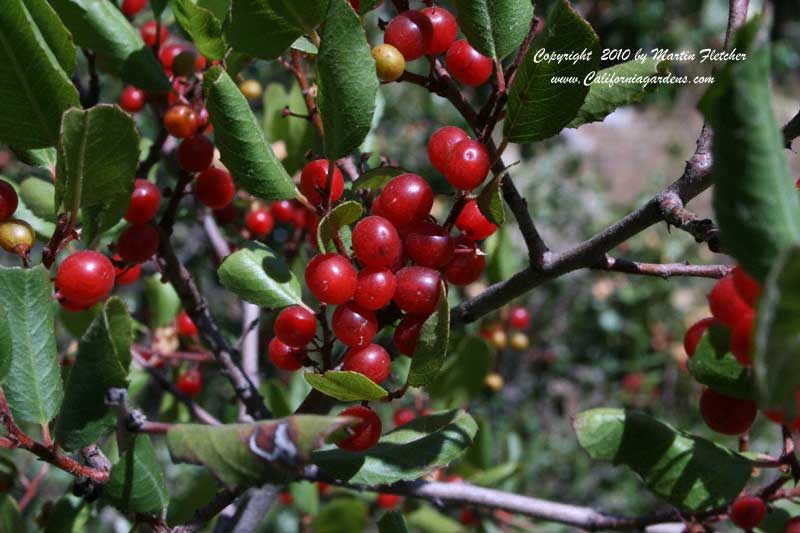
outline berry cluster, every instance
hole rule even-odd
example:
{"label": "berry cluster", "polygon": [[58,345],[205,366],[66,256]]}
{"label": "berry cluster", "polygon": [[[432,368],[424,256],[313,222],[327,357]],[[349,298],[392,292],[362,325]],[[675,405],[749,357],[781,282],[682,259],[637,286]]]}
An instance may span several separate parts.
{"label": "berry cluster", "polygon": [[531,320],[530,313],[526,308],[519,306],[513,306],[509,312],[503,311],[499,322],[494,320],[482,322],[480,333],[492,346],[499,350],[501,350],[509,346],[514,350],[521,351],[527,350],[530,344],[530,339],[525,332],[529,329]]}

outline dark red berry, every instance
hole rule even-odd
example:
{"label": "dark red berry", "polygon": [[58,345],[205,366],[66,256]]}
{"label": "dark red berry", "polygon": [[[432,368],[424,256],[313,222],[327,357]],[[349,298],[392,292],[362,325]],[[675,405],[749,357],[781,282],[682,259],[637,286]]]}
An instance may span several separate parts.
{"label": "dark red berry", "polygon": [[377,505],[382,508],[388,510],[393,509],[400,503],[401,499],[400,495],[385,493],[380,493],[376,500]]}
{"label": "dark red berry", "polygon": [[[328,178],[329,162],[323,159],[319,159],[306,164],[301,173],[301,178],[300,189],[304,196],[314,205],[319,205],[323,203],[320,191],[325,191],[328,184]],[[344,179],[342,173],[335,164],[334,166],[330,185],[328,189],[331,202],[335,202],[341,198],[344,190]]]}
{"label": "dark red berry", "polygon": [[761,523],[765,516],[766,512],[766,506],[763,500],[756,496],[745,494],[737,498],[731,506],[730,518],[735,525],[745,530],[750,530],[755,528]]}
{"label": "dark red berry", "polygon": [[158,210],[161,199],[161,195],[160,191],[156,185],[144,179],[136,179],[130,203],[124,218],[130,223],[139,225],[147,223],[154,217]]}
{"label": "dark red berry", "polygon": [[125,263],[140,263],[146,261],[156,253],[160,240],[158,231],[153,227],[149,225],[132,225],[120,234],[116,247],[117,252]]}
{"label": "dark red berry", "polygon": [[276,337],[289,346],[298,348],[303,347],[312,341],[316,334],[317,323],[315,315],[309,310],[300,306],[292,306],[281,311],[277,317],[274,324],[274,330]]}
{"label": "dark red berry", "polygon": [[525,330],[529,328],[530,324],[530,313],[525,307],[516,306],[511,310],[509,322],[512,329]]}
{"label": "dark red berry", "polygon": [[462,232],[464,236],[476,241],[485,239],[493,234],[498,227],[483,216],[475,200],[470,200],[464,207],[455,222],[456,227]]}
{"label": "dark red berry", "polygon": [[293,497],[290,493],[286,492],[281,492],[279,495],[280,500],[282,505],[286,506],[290,506],[293,505]]}
{"label": "dark red berry", "polygon": [[134,16],[144,9],[147,4],[147,0],[123,0],[120,9],[125,16],[130,18]]}
{"label": "dark red berry", "polygon": [[235,192],[235,186],[231,176],[226,170],[215,168],[208,168],[197,175],[195,182],[195,192],[198,199],[202,204],[213,209],[220,209],[228,205],[233,199]]}
{"label": "dark red berry", "polygon": [[412,421],[417,417],[416,413],[413,409],[409,408],[400,408],[394,413],[393,418],[394,423],[397,427],[408,423]]}
{"label": "dark red berry", "polygon": [[370,310],[377,310],[382,308],[390,303],[394,294],[396,285],[394,275],[389,269],[377,267],[367,267],[358,272],[356,291],[353,298],[356,304],[365,309]]}
{"label": "dark red berry", "polygon": [[135,113],[140,111],[144,108],[145,100],[145,93],[136,87],[128,86],[123,89],[119,99],[119,104],[122,109],[130,113]]}
{"label": "dark red berry", "polygon": [[268,346],[268,356],[273,365],[278,368],[285,371],[295,371],[299,369],[303,366],[303,362],[306,356],[305,350],[291,347],[282,342],[275,336],[270,342]]}
{"label": "dark red berry", "polygon": [[465,508],[461,510],[460,521],[463,525],[470,526],[474,526],[479,523],[479,519],[475,512],[469,508]]}
{"label": "dark red berry", "polygon": [[478,86],[487,82],[491,76],[493,71],[493,63],[492,59],[482,55],[469,44],[467,40],[463,39],[457,41],[451,45],[447,52],[445,59],[448,71],[453,77],[461,83],[468,86]]}
{"label": "dark red berry", "polygon": [[262,207],[249,212],[246,218],[245,222],[248,229],[252,235],[259,238],[263,238],[271,232],[274,226],[274,221],[270,212],[268,209]]}
{"label": "dark red berry", "polygon": [[464,139],[455,144],[451,149],[445,167],[444,175],[453,187],[467,191],[474,189],[482,183],[488,174],[490,166],[490,158],[486,147],[478,141],[470,139]]}
{"label": "dark red berry", "polygon": [[0,223],[4,222],[13,216],[18,206],[19,201],[17,192],[10,183],[0,178]]}
{"label": "dark red berry", "polygon": [[87,250],[73,253],[60,264],[56,275],[55,286],[60,296],[78,305],[90,306],[104,299],[113,289],[115,276],[114,266],[107,257],[96,251]]}
{"label": "dark red berry", "polygon": [[366,266],[385,267],[392,265],[399,258],[401,251],[401,241],[397,231],[390,221],[380,216],[367,216],[357,223],[352,234],[352,247],[358,260]]}
{"label": "dark red berry", "polygon": [[238,219],[239,215],[239,211],[235,204],[232,202],[227,205],[221,208],[213,210],[213,214],[218,223],[223,225],[228,224],[232,224]]}
{"label": "dark red berry", "polygon": [[718,281],[708,296],[709,305],[712,315],[724,324],[732,328],[742,315],[752,311],[750,307],[739,295],[734,285],[733,276],[729,274]]}
{"label": "dark red berry", "polygon": [[[360,13],[360,0],[349,0],[350,3],[354,10],[358,13]],[[374,9],[382,5],[384,0],[380,0],[379,2],[374,5],[372,9]]]}
{"label": "dark red berry", "polygon": [[756,304],[761,292],[761,288],[758,282],[745,272],[740,265],[736,265],[732,272],[733,282],[736,290],[739,295],[748,305],[753,306]]}
{"label": "dark red berry", "polygon": [[433,134],[429,140],[427,148],[429,159],[436,170],[444,174],[447,168],[447,163],[453,147],[461,141],[469,138],[466,132],[460,128],[452,126],[446,126],[439,129]]}
{"label": "dark red berry", "polygon": [[[141,264],[137,264],[133,265],[124,265],[120,267],[114,265],[115,273],[115,285],[117,286],[128,285],[133,283],[139,279],[142,269]],[[117,254],[111,257],[115,261],[122,262],[122,258]]]}
{"label": "dark red berry", "polygon": [[752,363],[752,351],[753,347],[752,340],[755,317],[753,312],[743,314],[731,330],[730,343],[731,351],[740,363],[744,366],[750,366]]}
{"label": "dark red berry", "polygon": [[724,435],[739,435],[748,431],[756,417],[757,409],[755,403],[750,400],[730,397],[719,393],[707,387],[703,392],[700,401],[700,411],[705,423],[713,430]]}
{"label": "dark red berry", "polygon": [[433,40],[433,27],[429,18],[424,14],[418,11],[408,10],[398,15],[391,20],[385,29],[384,42],[393,46],[401,52],[406,61],[413,61],[427,54],[431,47]]}
{"label": "dark red berry", "polygon": [[290,200],[281,200],[272,203],[271,210],[273,217],[278,221],[282,223],[288,223],[292,220],[294,212],[296,208]]}
{"label": "dark red berry", "polygon": [[377,443],[380,438],[382,430],[382,425],[380,419],[376,413],[368,408],[363,406],[354,406],[341,411],[338,416],[345,417],[353,417],[361,419],[361,422],[354,426],[348,428],[349,436],[335,444],[340,448],[348,451],[355,452],[362,451],[371,448]]}
{"label": "dark red berry", "polygon": [[432,268],[441,268],[452,260],[456,242],[448,230],[437,224],[429,222],[423,222],[409,232],[405,239],[405,249],[409,257],[415,264]]}
{"label": "dark red berry", "polygon": [[393,341],[399,352],[410,357],[413,357],[420,334],[421,329],[427,318],[426,316],[406,315],[399,323],[396,328],[393,337]]}
{"label": "dark red berry", "polygon": [[339,254],[329,253],[315,256],[308,264],[305,271],[305,278],[307,286],[314,296],[322,302],[335,305],[344,303],[354,295],[357,284],[357,273],[349,260]]}
{"label": "dark red berry", "polygon": [[459,237],[452,259],[446,266],[443,273],[446,280],[450,283],[461,286],[470,284],[476,281],[483,273],[486,261],[485,256],[477,247],[475,243],[470,239],[463,237]]}
{"label": "dark red berry", "polygon": [[694,354],[699,343],[702,337],[709,328],[713,325],[720,322],[712,316],[699,321],[694,324],[686,331],[683,342],[686,354],[691,358]]}
{"label": "dark red berry", "polygon": [[796,517],[793,517],[785,524],[783,533],[800,533],[800,516]]}
{"label": "dark red berry", "polygon": [[428,316],[435,310],[439,298],[441,279],[440,273],[427,267],[409,266],[401,269],[395,274],[396,286],[394,301],[402,310],[410,314],[422,316]]}
{"label": "dark red berry", "polygon": [[152,48],[156,46],[156,44],[162,45],[166,42],[169,36],[167,27],[162,24],[160,31],[160,38],[157,44],[157,24],[155,20],[149,21],[143,24],[140,30],[140,35],[148,48]]}
{"label": "dark red berry", "polygon": [[186,170],[192,172],[200,172],[205,170],[211,165],[214,155],[214,145],[204,134],[196,134],[183,140],[178,148],[178,161],[181,167]]}
{"label": "dark red berry", "polygon": [[164,115],[164,125],[169,134],[177,138],[186,138],[194,135],[197,129],[197,118],[196,114],[190,107],[183,105],[176,105],[169,108]]}
{"label": "dark red berry", "polygon": [[177,381],[176,386],[179,391],[191,397],[198,395],[202,391],[203,385],[202,375],[198,369],[192,369],[180,375]]}
{"label": "dark red berry", "polygon": [[176,318],[175,322],[178,335],[186,337],[196,337],[198,334],[198,329],[197,327],[191,318],[183,309]]}
{"label": "dark red berry", "polygon": [[388,220],[401,232],[406,229],[410,229],[426,219],[433,205],[433,191],[425,179],[415,174],[404,174],[394,178],[388,182],[381,193],[379,199],[381,216]]}
{"label": "dark red berry", "polygon": [[423,9],[421,12],[429,18],[433,29],[433,34],[430,48],[427,53],[430,55],[437,55],[446,52],[456,39],[458,32],[458,27],[456,19],[451,13],[442,7],[435,6]]}
{"label": "dark red berry", "polygon": [[377,332],[378,326],[377,320],[374,313],[370,310],[364,309],[352,302],[347,302],[337,307],[332,316],[331,326],[336,337],[340,341],[344,344],[351,347],[360,347],[365,346],[371,342]]}
{"label": "dark red berry", "polygon": [[364,375],[374,382],[380,384],[388,378],[391,370],[391,359],[386,351],[382,346],[375,344],[371,344],[361,347],[355,347],[348,350],[345,354],[343,361],[343,370],[356,372]]}

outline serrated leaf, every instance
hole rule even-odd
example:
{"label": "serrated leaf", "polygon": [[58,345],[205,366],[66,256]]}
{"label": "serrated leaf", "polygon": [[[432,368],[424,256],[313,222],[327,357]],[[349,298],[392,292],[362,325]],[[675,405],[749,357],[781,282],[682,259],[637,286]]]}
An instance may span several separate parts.
{"label": "serrated leaf", "polygon": [[692,358],[688,359],[687,366],[689,371],[696,380],[720,393],[733,397],[751,399],[755,399],[755,394],[753,377],[748,369],[742,366],[735,357],[728,350],[719,350],[715,348],[710,335],[706,334],[702,338],[698,345]]}
{"label": "serrated leaf", "polygon": [[408,531],[403,514],[398,511],[391,511],[383,515],[377,522],[379,533],[407,533]]}
{"label": "serrated leaf", "polygon": [[645,414],[609,408],[600,408],[578,413],[573,424],[580,444],[593,459],[609,461],[627,466],[640,475],[645,485],[658,496],[683,510],[698,511],[727,504],[737,497],[751,476],[752,466],[745,457],[708,440],[679,431]]}
{"label": "serrated leaf", "polygon": [[473,47],[482,54],[488,57],[502,59],[508,55],[518,47],[528,33],[534,12],[532,0],[456,0],[457,18],[460,27]]}
{"label": "serrated leaf", "polygon": [[376,485],[415,480],[440,467],[444,467],[457,458],[470,446],[477,430],[477,425],[470,415],[462,410],[453,410],[420,417],[384,435],[374,447],[363,452],[354,453],[336,449],[320,451],[313,454],[314,463],[333,476],[357,484]]}
{"label": "serrated leaf", "polygon": [[37,16],[33,16],[23,0],[8,0],[0,11],[0,99],[3,103],[3,111],[0,115],[0,142],[12,145],[19,150],[25,150],[53,146],[57,142],[62,113],[71,107],[79,105],[78,92],[59,63],[57,57],[50,48],[46,35],[53,40],[52,34],[47,27],[40,29],[37,24],[44,21],[42,15],[46,8],[39,10],[35,9],[35,3],[31,4]]}
{"label": "serrated leaf", "polygon": [[298,83],[294,82],[288,94],[282,84],[270,83],[265,89],[263,99],[263,122],[266,139],[271,143],[280,142],[285,143],[287,155],[282,161],[284,167],[290,175],[301,169],[307,162],[305,155],[309,149],[319,153],[323,150],[315,129],[310,121],[292,116],[287,117],[282,114],[284,108],[288,107],[292,112],[303,115],[308,113],[306,102]]}
{"label": "serrated leaf", "polygon": [[61,137],[58,148],[57,175],[55,190],[55,203],[60,212],[71,212],[80,208],[83,225],[83,239],[90,243],[97,235],[117,224],[125,214],[133,191],[140,150],[139,145],[140,138],[133,119],[116,105],[98,105],[88,110],[71,109],[64,114],[61,129]]}
{"label": "serrated leaf", "polygon": [[[291,46],[295,40],[305,34],[311,33],[325,18],[329,4],[328,0],[232,0],[230,24],[226,31],[228,41],[234,49],[245,54],[264,59],[275,59]],[[264,28],[270,28],[269,34],[265,34]]]}
{"label": "serrated leaf", "polygon": [[445,359],[441,369],[436,378],[428,387],[428,391],[431,398],[448,406],[464,405],[483,389],[485,377],[491,368],[492,354],[490,347],[484,339],[473,336],[469,336],[461,340],[449,356]]}
{"label": "serrated leaf", "polygon": [[149,323],[152,328],[158,328],[170,325],[180,312],[182,306],[180,298],[172,285],[168,283],[163,283],[160,275],[153,275],[147,277],[144,281],[144,292],[145,300],[149,314]]}
{"label": "serrated leaf", "polygon": [[737,33],[736,48],[748,54],[746,61],[732,61],[717,74],[716,80],[701,101],[700,108],[714,129],[712,178],[713,182],[713,206],[720,229],[723,245],[753,278],[764,281],[778,254],[790,244],[800,242],[800,203],[784,152],[783,137],[773,114],[769,76],[769,50],[765,47],[753,51],[750,43],[759,26],[760,18],[756,18]]}
{"label": "serrated leaf", "polygon": [[491,180],[483,189],[480,193],[477,199],[477,204],[481,213],[491,222],[499,227],[503,226],[505,221],[505,215],[503,202],[503,198],[501,192],[501,182],[504,175],[498,175]]}
{"label": "serrated leaf", "polygon": [[231,173],[237,185],[258,197],[267,200],[291,199],[297,197],[297,190],[291,178],[276,157],[267,141],[249,104],[237,85],[221,67],[213,67],[205,73],[204,84],[210,120],[214,127],[215,144],[220,151],[222,161]]}
{"label": "serrated leaf", "polygon": [[66,450],[76,450],[95,441],[116,425],[116,415],[105,403],[106,394],[110,388],[127,388],[127,378],[130,361],[130,350],[133,337],[133,322],[123,301],[117,298],[111,298],[98,315],[80,341],[77,357],[65,385],[65,399],[55,425],[55,439]]}
{"label": "serrated leaf", "polygon": [[224,58],[228,48],[223,38],[223,23],[209,10],[204,8],[190,0],[170,0],[171,8],[177,22],[190,37],[200,53],[209,59],[220,60]]}
{"label": "serrated leaf", "polygon": [[302,293],[298,279],[285,262],[266,246],[260,243],[248,242],[243,248],[227,257],[220,266],[218,273],[222,285],[247,301],[263,307],[278,308],[301,304]]}
{"label": "serrated leaf", "polygon": [[172,87],[158,59],[146,45],[137,31],[114,4],[105,0],[50,0],[50,3],[71,33],[77,45],[94,51],[103,56],[103,66],[126,82],[148,92],[164,93],[170,91]]}
{"label": "serrated leaf", "polygon": [[367,526],[368,510],[367,504],[363,501],[355,498],[337,498],[337,499],[325,505],[312,523],[313,529],[316,533],[350,533],[363,532]]}
{"label": "serrated leaf", "polygon": [[360,175],[353,183],[352,189],[363,189],[374,190],[382,188],[386,184],[393,178],[400,175],[408,173],[408,171],[400,167],[381,166],[367,171]]}
{"label": "serrated leaf", "polygon": [[39,31],[64,72],[70,77],[74,72],[76,64],[76,49],[71,36],[57,14],[46,0],[24,0],[25,5]]}
{"label": "serrated leaf", "polygon": [[163,472],[159,464],[149,435],[139,434],[134,437],[130,446],[112,468],[108,483],[104,486],[103,497],[116,508],[124,512],[135,513],[146,513],[159,515],[168,506],[169,496],[166,486]]}
{"label": "serrated leaf", "polygon": [[6,311],[6,318],[12,338],[12,357],[9,371],[2,383],[13,415],[16,419],[42,424],[49,422],[58,410],[63,397],[63,389],[59,370],[54,331],[54,322],[49,274],[46,268],[39,265],[29,269],[0,267],[0,304]]}
{"label": "serrated leaf", "polygon": [[304,376],[307,382],[315,389],[342,402],[361,401],[376,401],[387,396],[387,391],[364,375],[357,372],[329,370],[323,374],[305,373]]}
{"label": "serrated leaf", "polygon": [[38,217],[51,221],[55,220],[54,192],[54,188],[53,184],[44,180],[34,177],[29,177],[22,181],[19,186],[19,197],[32,212]]}
{"label": "serrated leaf", "polygon": [[[655,78],[666,74],[669,65],[668,61],[657,62],[653,59],[649,58],[644,61],[633,60],[600,70],[591,86],[584,102],[575,118],[568,124],[568,128],[576,128],[584,124],[601,121],[619,107],[639,101],[646,95],[657,89],[659,85],[655,82]],[[613,80],[616,76],[630,81],[620,82],[598,82],[604,79]]]}
{"label": "serrated leaf", "polygon": [[349,226],[358,220],[363,213],[363,207],[359,202],[353,201],[346,201],[337,205],[325,216],[319,222],[317,233],[317,239],[319,250],[325,250],[327,245],[344,226]]}
{"label": "serrated leaf", "polygon": [[[525,56],[510,90],[506,118],[504,124],[504,136],[513,142],[530,142],[546,139],[558,133],[572,121],[583,104],[589,89],[583,82],[586,75],[597,68],[600,50],[599,39],[589,24],[576,13],[567,0],[556,0],[541,32],[537,35]],[[549,54],[579,54],[584,51],[591,53],[590,58],[564,62],[542,60],[536,56],[543,52]],[[555,77],[576,78],[565,83],[555,83]]]}
{"label": "serrated leaf", "polygon": [[419,339],[416,346],[409,373],[408,382],[411,386],[424,386],[432,382],[436,377],[441,367],[447,352],[449,340],[450,322],[448,302],[444,282],[440,287],[440,291],[436,311],[426,320],[421,329]]}
{"label": "serrated leaf", "polygon": [[326,135],[324,141],[326,159],[333,160],[345,156],[358,147],[370,131],[379,83],[367,37],[358,17],[347,0],[330,0],[330,7],[326,19],[321,44],[316,61],[319,109]]}

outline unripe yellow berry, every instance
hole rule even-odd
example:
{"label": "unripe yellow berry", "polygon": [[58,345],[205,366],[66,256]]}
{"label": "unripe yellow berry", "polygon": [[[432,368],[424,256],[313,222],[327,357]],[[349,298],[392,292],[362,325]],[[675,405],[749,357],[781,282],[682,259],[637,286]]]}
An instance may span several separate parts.
{"label": "unripe yellow berry", "polygon": [[499,374],[494,372],[489,374],[485,378],[485,386],[493,392],[499,392],[504,386],[504,378]]}
{"label": "unripe yellow berry", "polygon": [[33,229],[27,222],[16,219],[10,219],[0,225],[0,246],[7,252],[23,255],[27,253],[31,248],[35,239],[35,233]]}
{"label": "unripe yellow berry", "polygon": [[394,81],[401,77],[405,69],[405,59],[398,49],[391,45],[387,44],[382,44],[372,48],[372,55],[376,62],[376,69],[379,80],[388,82]]}
{"label": "unripe yellow berry", "polygon": [[263,87],[259,81],[253,79],[249,79],[240,83],[239,87],[245,98],[251,101],[257,100],[262,97],[263,91]]}
{"label": "unripe yellow berry", "polygon": [[511,348],[515,350],[520,351],[526,350],[529,346],[530,341],[528,336],[521,332],[516,332],[511,335],[510,344]]}
{"label": "unripe yellow berry", "polygon": [[504,330],[498,328],[491,332],[489,339],[492,346],[499,350],[505,348],[507,344],[507,336]]}

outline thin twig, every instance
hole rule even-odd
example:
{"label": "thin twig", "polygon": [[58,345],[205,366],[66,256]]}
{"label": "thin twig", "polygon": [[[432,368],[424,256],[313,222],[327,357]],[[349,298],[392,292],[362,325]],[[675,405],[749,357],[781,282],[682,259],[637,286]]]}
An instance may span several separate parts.
{"label": "thin twig", "polygon": [[242,489],[234,491],[226,489],[216,494],[207,505],[197,510],[190,520],[186,523],[173,529],[171,533],[193,533],[200,530],[210,521],[238,498],[244,492]]}
{"label": "thin twig", "polygon": [[618,272],[637,275],[656,276],[666,279],[677,276],[692,277],[702,277],[716,279],[720,279],[730,272],[731,267],[724,265],[691,265],[687,263],[656,264],[638,262],[620,258],[607,257],[596,265],[591,266],[592,269]]}

